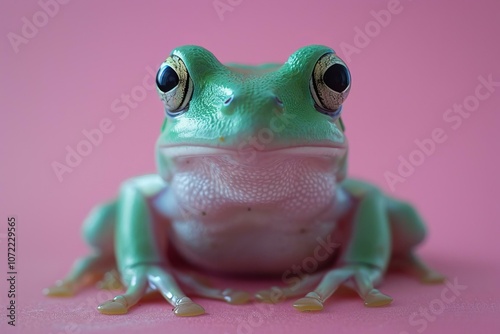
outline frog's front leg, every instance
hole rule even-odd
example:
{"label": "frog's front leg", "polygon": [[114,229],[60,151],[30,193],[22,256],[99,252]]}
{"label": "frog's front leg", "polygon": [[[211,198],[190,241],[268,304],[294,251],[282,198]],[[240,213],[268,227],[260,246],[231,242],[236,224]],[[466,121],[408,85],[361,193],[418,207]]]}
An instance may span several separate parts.
{"label": "frog's front leg", "polygon": [[381,280],[390,260],[391,252],[391,233],[386,198],[379,190],[371,186],[360,183],[347,181],[342,184],[354,199],[356,208],[351,225],[351,232],[347,247],[341,257],[339,266],[327,272],[317,287],[303,298],[299,299],[294,303],[294,307],[301,311],[317,311],[322,309],[324,301],[330,297],[337,289],[342,284],[348,285],[356,291],[364,301],[366,306],[381,306],[391,303],[393,299],[374,288]]}
{"label": "frog's front leg", "polygon": [[124,314],[134,305],[151,289],[159,291],[168,302],[174,306],[174,314],[181,316],[195,316],[205,313],[204,309],[187,297],[177,284],[173,276],[166,268],[166,258],[167,233],[168,223],[161,224],[157,218],[148,199],[166,186],[158,176],[143,176],[128,181],[121,187],[117,207],[115,249],[118,268],[123,282],[126,287],[125,293],[117,296],[113,299],[105,302],[97,307],[102,314]]}

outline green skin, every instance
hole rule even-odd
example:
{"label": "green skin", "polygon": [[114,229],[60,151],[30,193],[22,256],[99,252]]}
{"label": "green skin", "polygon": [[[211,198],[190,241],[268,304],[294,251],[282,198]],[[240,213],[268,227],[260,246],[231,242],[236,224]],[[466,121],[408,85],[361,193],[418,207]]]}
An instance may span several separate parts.
{"label": "green skin", "polygon": [[[368,306],[383,306],[393,300],[375,288],[390,265],[396,265],[416,275],[424,282],[441,282],[444,277],[429,268],[414,255],[413,249],[425,238],[425,228],[420,218],[410,204],[391,198],[367,183],[346,178],[347,143],[340,117],[318,111],[314,89],[310,82],[319,59],[333,50],[323,46],[313,45],[298,50],[283,64],[266,64],[258,66],[222,65],[208,50],[195,46],[182,46],[171,53],[182,60],[193,86],[192,94],[179,90],[179,96],[190,100],[181,114],[166,117],[157,145],[158,175],[147,175],[128,180],[122,185],[117,199],[95,208],[84,223],[84,236],[94,252],[77,261],[68,276],[44,291],[48,296],[69,296],[105,276],[104,286],[110,286],[115,278],[125,286],[125,292],[97,307],[100,312],[106,314],[123,314],[149,292],[159,291],[173,307],[177,316],[195,316],[206,312],[182,291],[235,304],[246,303],[251,298],[246,292],[229,289],[222,290],[208,286],[191,271],[182,270],[170,264],[167,255],[172,249],[193,268],[207,271],[244,275],[259,274],[280,275],[289,286],[260,291],[255,294],[257,301],[274,302],[293,296],[303,296],[293,304],[299,311],[319,311],[324,303],[341,285],[354,289]],[[304,260],[312,256],[319,271],[313,272]]]}

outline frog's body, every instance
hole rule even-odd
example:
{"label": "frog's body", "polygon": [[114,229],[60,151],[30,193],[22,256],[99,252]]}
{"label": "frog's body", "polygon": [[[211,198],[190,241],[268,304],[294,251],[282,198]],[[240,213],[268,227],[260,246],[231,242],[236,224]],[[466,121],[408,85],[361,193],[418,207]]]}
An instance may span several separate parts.
{"label": "frog's body", "polygon": [[[175,49],[159,70],[157,82],[159,92],[168,114],[157,145],[158,175],[142,176],[126,181],[122,186],[117,200],[99,207],[91,214],[84,225],[85,238],[96,252],[79,261],[67,278],[46,291],[50,295],[71,295],[95,276],[117,267],[127,292],[99,306],[100,312],[108,314],[124,313],[149,290],[158,290],[174,306],[176,315],[198,315],[205,311],[189,299],[177,285],[176,280],[198,295],[239,303],[248,301],[248,294],[239,291],[215,289],[172,267],[167,260],[168,249],[173,249],[187,262],[198,268],[224,273],[280,275],[286,283],[295,282],[292,287],[260,291],[255,297],[263,302],[310,292],[293,305],[300,310],[319,310],[327,298],[343,283],[357,291],[368,306],[384,305],[393,300],[373,287],[380,281],[392,258],[396,258],[426,281],[439,281],[443,277],[428,268],[413,255],[413,248],[423,240],[425,233],[422,222],[411,206],[382,194],[378,189],[364,182],[346,179],[347,142],[339,115],[350,88],[350,75],[345,65],[332,50],[322,46],[310,46],[297,50],[284,65],[268,64],[259,66],[223,65],[207,50],[192,45]],[[335,259],[336,265],[325,273],[305,277],[303,273],[333,265]],[[315,290],[310,290],[311,277],[321,278]],[[305,262],[309,263],[307,269],[296,266]]]}

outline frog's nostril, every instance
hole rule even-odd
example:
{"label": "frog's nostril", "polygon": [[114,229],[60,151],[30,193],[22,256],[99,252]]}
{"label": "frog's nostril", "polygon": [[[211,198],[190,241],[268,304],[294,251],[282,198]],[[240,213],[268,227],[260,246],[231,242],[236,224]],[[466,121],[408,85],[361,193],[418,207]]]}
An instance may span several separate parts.
{"label": "frog's nostril", "polygon": [[232,102],[233,98],[232,94],[225,102],[224,100],[224,105],[226,105],[226,106],[230,104]]}
{"label": "frog's nostril", "polygon": [[275,96],[275,100],[279,107],[280,105],[280,107],[283,106],[283,103],[281,99],[277,96]]}

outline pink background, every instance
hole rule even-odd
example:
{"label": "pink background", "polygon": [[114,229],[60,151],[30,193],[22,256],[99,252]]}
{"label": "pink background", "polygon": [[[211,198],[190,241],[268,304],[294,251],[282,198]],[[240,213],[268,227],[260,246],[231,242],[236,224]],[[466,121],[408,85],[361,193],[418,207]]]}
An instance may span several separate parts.
{"label": "pink background", "polygon": [[[273,333],[286,332],[389,333],[498,332],[500,327],[499,254],[499,172],[500,86],[455,130],[443,118],[445,111],[474,94],[480,75],[500,82],[499,1],[401,1],[402,12],[392,15],[390,24],[371,32],[370,41],[348,56],[340,46],[355,45],[356,29],[377,28],[371,12],[386,9],[389,1],[247,1],[233,1],[232,9],[219,18],[211,0],[194,3],[186,1],[72,1],[59,7],[59,11],[15,52],[7,36],[11,32],[21,35],[24,16],[31,20],[41,8],[36,1],[3,1],[0,6],[1,50],[0,201],[2,245],[0,268],[6,273],[6,221],[9,214],[18,216],[18,331],[25,333],[163,332],[190,333]],[[404,182],[395,185],[394,195],[414,202],[428,223],[430,234],[419,253],[432,265],[467,288],[424,326],[408,322],[413,313],[437,303],[445,286],[422,286],[410,278],[391,274],[381,289],[396,299],[389,308],[366,309],[356,297],[339,297],[327,303],[324,313],[300,314],[291,307],[291,301],[262,309],[257,303],[239,307],[201,299],[209,315],[190,319],[175,318],[164,301],[144,303],[126,316],[114,317],[99,315],[94,306],[110,294],[91,289],[73,299],[46,299],[40,291],[65,274],[75,258],[88,252],[79,234],[81,223],[92,206],[114,195],[120,182],[129,177],[155,170],[153,149],[163,116],[162,107],[153,90],[122,120],[111,109],[112,102],[137,88],[148,74],[147,67],[155,69],[174,47],[185,44],[199,44],[211,50],[220,60],[254,63],[273,61],[282,62],[298,48],[312,43],[332,46],[349,63],[354,84],[343,111],[351,146],[350,173],[372,181],[390,192],[383,173],[390,171],[396,173],[400,155],[407,158],[417,147],[413,141],[430,137],[434,128],[442,128],[447,137]],[[59,182],[50,164],[55,161],[64,162],[67,144],[74,148],[84,137],[81,130],[94,128],[107,117],[115,127],[88,156]],[[6,328],[6,281],[1,278],[1,328]],[[277,282],[241,282],[234,280],[229,283],[252,290]]]}

